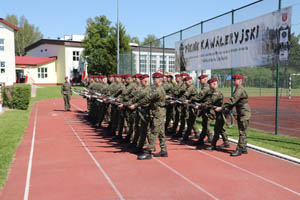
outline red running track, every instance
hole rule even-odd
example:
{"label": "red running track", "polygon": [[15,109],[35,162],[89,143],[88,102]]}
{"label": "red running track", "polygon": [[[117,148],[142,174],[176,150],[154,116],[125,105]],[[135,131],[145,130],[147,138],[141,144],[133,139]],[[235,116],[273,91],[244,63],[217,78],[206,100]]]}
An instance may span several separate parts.
{"label": "red running track", "polygon": [[[63,99],[57,99],[47,100],[36,103],[32,112],[28,129],[18,149],[5,186],[0,192],[0,200],[7,200],[28,199],[32,200],[101,199],[165,199],[198,199],[226,199],[230,200],[239,199],[289,199],[293,200],[300,199],[300,166],[292,163],[250,150],[248,155],[233,158],[225,151],[216,151],[196,150],[192,147],[172,140],[168,140],[168,147],[169,157],[142,161],[137,160],[135,155],[128,152],[125,145],[121,145],[104,136],[102,130],[94,130],[85,120],[85,113],[80,111],[86,109],[86,102],[79,97],[72,98],[72,112],[63,112]],[[236,147],[232,145],[231,151]]]}

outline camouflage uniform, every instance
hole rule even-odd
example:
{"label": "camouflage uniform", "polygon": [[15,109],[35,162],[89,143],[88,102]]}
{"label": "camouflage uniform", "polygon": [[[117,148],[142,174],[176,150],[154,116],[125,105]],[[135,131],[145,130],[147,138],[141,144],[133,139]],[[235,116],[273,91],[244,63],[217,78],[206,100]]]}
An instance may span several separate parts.
{"label": "camouflage uniform", "polygon": [[[120,110],[117,105],[112,105],[113,112],[113,116],[111,117],[112,121],[112,131],[113,133],[117,130],[119,123],[120,118],[125,116],[121,116],[120,114]],[[111,96],[116,97],[114,98],[119,98],[121,95],[124,89],[124,85],[121,83],[116,83],[114,86],[113,90],[111,92]],[[120,135],[119,136],[120,138]]]}
{"label": "camouflage uniform", "polygon": [[[121,136],[123,131],[124,125],[126,122],[125,129],[127,136],[126,140],[130,140],[131,137],[133,132],[133,126],[134,120],[133,115],[133,111],[126,108],[126,106],[125,106],[120,110],[121,112],[123,117],[121,119],[120,117],[119,126],[119,135]],[[122,101],[120,102],[128,103],[128,102],[133,96],[132,92],[133,92],[135,85],[135,84],[131,82],[132,83],[125,84],[123,88],[122,94],[120,100]]]}
{"label": "camouflage uniform", "polygon": [[149,136],[149,140],[150,139],[148,148],[144,152],[150,154],[155,150],[155,146],[157,137],[159,138],[161,151],[166,152],[167,151],[166,146],[166,140],[164,127],[165,123],[165,117],[166,113],[165,106],[165,98],[166,94],[162,86],[152,86],[150,93],[149,93],[140,101],[136,104],[136,107],[143,107],[149,105],[150,105],[150,115],[152,119],[151,128],[151,132]]}
{"label": "camouflage uniform", "polygon": [[[214,135],[211,143],[212,145],[212,147],[216,147],[217,141],[219,140],[219,136],[221,135],[224,143],[223,146],[225,147],[229,147],[229,143],[227,135],[225,131],[224,126],[225,122],[224,117],[222,112],[215,112],[216,116],[216,121],[214,127]],[[213,106],[220,107],[223,105],[224,97],[222,93],[222,92],[217,89],[210,89],[210,90],[208,94],[208,98],[205,104],[208,106]]]}
{"label": "camouflage uniform", "polygon": [[[176,130],[178,126],[179,120],[180,120],[182,124],[185,124],[186,111],[186,107],[178,104],[175,104],[174,108],[175,112],[175,117],[172,129],[172,133],[176,134]],[[183,81],[179,83],[174,87],[174,96],[179,99],[180,99],[185,92],[186,88],[186,86],[184,82]],[[183,131],[184,127],[180,126],[181,131]],[[179,132],[178,136],[182,135],[182,132]]]}
{"label": "camouflage uniform", "polygon": [[[166,104],[166,119],[165,128],[166,132],[169,125],[171,120],[172,120],[174,113],[174,105],[170,104]],[[175,85],[173,83],[169,82],[165,82],[163,85],[165,91],[167,96],[172,96],[173,94],[174,87]]]}
{"label": "camouflage uniform", "polygon": [[223,108],[226,109],[230,110],[234,107],[236,107],[237,117],[238,126],[239,132],[239,139],[238,143],[237,150],[244,151],[246,151],[247,141],[247,129],[251,115],[251,111],[250,107],[248,103],[248,95],[246,91],[242,86],[237,86],[239,87],[236,87],[232,97],[226,102],[224,103]]}
{"label": "camouflage uniform", "polygon": [[[149,111],[150,109],[149,104],[144,103],[141,107],[137,108],[139,110],[135,111],[137,112],[136,116],[138,116],[138,121],[134,122],[136,123],[135,126],[136,126],[135,133],[132,144],[136,146],[137,148],[141,150],[143,148],[145,141],[149,128],[150,123],[149,122]],[[137,104],[140,102],[144,101],[144,97],[145,99],[150,92],[151,90],[152,89],[148,86],[141,86],[138,94],[133,97],[130,101],[130,104]]]}
{"label": "camouflage uniform", "polygon": [[[187,109],[189,114],[188,115],[186,118],[187,122],[187,128],[186,132],[184,136],[184,138],[186,141],[191,133],[192,129],[195,131],[195,135],[198,136],[199,136],[200,132],[196,125],[197,112],[195,112],[193,108],[188,106],[188,108]],[[187,87],[186,91],[184,95],[184,96],[186,100],[190,100],[192,99],[198,94],[197,89],[193,83],[192,85],[188,86]]]}
{"label": "camouflage uniform", "polygon": [[[197,144],[203,144],[205,136],[209,137],[208,138],[208,141],[211,142],[212,138],[212,134],[209,125],[210,120],[208,116],[207,117],[207,113],[200,111],[200,113],[202,117],[202,130],[200,134],[199,138],[197,142]],[[201,103],[205,102],[207,100],[208,94],[210,90],[208,84],[202,84],[201,90],[198,95],[193,98],[192,97],[192,102],[196,102]]]}
{"label": "camouflage uniform", "polygon": [[63,96],[64,102],[64,106],[66,111],[69,111],[70,109],[70,101],[72,94],[72,90],[71,90],[72,88],[70,83],[64,83],[61,87],[61,92]]}

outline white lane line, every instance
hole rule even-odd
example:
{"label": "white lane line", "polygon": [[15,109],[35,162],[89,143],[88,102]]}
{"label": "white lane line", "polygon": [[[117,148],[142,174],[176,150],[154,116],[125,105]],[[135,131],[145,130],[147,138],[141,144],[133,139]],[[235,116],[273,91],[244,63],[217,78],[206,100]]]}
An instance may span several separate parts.
{"label": "white lane line", "polygon": [[[198,150],[197,151],[199,152],[215,159],[224,163],[240,170],[251,175],[261,179],[265,181],[281,188],[288,191],[293,193],[299,196],[300,196],[300,193],[293,190],[280,184],[273,181],[264,177],[254,173],[250,171],[240,167],[234,164],[217,157],[208,153]],[[188,147],[193,149],[195,149],[191,147],[189,145]]]}
{"label": "white lane line", "polygon": [[167,165],[167,164],[156,158],[153,158],[162,165],[169,169],[170,170],[174,173],[182,178],[189,183],[195,187],[199,190],[211,197],[212,199],[217,200],[219,199],[212,194],[207,191],[200,186],[189,179],[174,169]]}
{"label": "white lane line", "polygon": [[37,117],[38,109],[38,103],[36,103],[36,109],[34,123],[33,133],[31,145],[31,149],[29,159],[27,174],[25,189],[24,196],[24,200],[28,200],[29,194],[30,181],[32,168],[32,164],[34,149],[35,138],[36,132]]}
{"label": "white lane line", "polygon": [[[192,181],[177,171],[169,166],[167,164],[156,158],[153,158],[162,165],[164,166],[170,170],[174,173],[182,178],[195,187],[199,190],[203,192],[212,198],[212,199],[217,200],[219,199],[204,189],[203,188]],[[71,105],[73,106],[79,110],[83,111],[82,109],[77,106],[73,104]],[[82,140],[79,137],[80,141]],[[72,126],[71,128],[73,129]],[[97,162],[96,159],[95,161]]]}
{"label": "white lane line", "polygon": [[82,140],[80,137],[69,122],[66,120],[65,120],[66,122],[73,132],[82,145],[94,162],[98,168],[102,173],[111,186],[118,196],[120,200],[124,200],[124,198],[112,181],[110,178],[101,166],[97,161],[86,145]]}

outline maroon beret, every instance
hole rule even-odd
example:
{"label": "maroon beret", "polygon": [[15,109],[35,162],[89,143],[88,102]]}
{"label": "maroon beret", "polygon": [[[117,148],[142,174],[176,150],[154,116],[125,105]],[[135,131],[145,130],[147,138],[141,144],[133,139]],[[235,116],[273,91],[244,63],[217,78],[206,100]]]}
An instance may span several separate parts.
{"label": "maroon beret", "polygon": [[165,75],[157,72],[152,74],[152,78],[163,78],[164,76]]}
{"label": "maroon beret", "polygon": [[149,78],[149,75],[147,74],[143,74],[145,75],[142,75],[138,78],[141,80],[146,79],[144,78]]}
{"label": "maroon beret", "polygon": [[209,76],[202,74],[204,75],[201,75],[197,78],[200,79],[207,78]]}
{"label": "maroon beret", "polygon": [[120,77],[122,76],[119,74],[115,74],[114,78],[115,77],[121,78]]}
{"label": "maroon beret", "polygon": [[181,74],[176,74],[175,77],[181,77]]}
{"label": "maroon beret", "polygon": [[214,82],[217,82],[218,81],[217,78],[212,78],[208,80],[208,84],[210,84]]}
{"label": "maroon beret", "polygon": [[185,81],[192,80],[192,77],[188,76],[189,77],[185,77],[184,80]]}
{"label": "maroon beret", "polygon": [[122,76],[124,77],[122,78],[127,78],[131,77],[131,74],[126,74]]}
{"label": "maroon beret", "polygon": [[181,73],[181,76],[189,76],[189,74],[187,73]]}
{"label": "maroon beret", "polygon": [[115,77],[115,74],[109,74],[109,77]]}
{"label": "maroon beret", "polygon": [[233,74],[232,79],[243,79],[243,76],[238,74],[234,75]]}

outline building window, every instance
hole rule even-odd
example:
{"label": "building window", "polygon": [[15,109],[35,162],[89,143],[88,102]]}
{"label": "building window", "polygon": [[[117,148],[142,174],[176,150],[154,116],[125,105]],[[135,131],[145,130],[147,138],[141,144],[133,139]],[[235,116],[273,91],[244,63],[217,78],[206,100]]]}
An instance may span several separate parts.
{"label": "building window", "polygon": [[0,39],[0,51],[4,51],[4,39]]}
{"label": "building window", "polygon": [[173,56],[169,56],[169,72],[175,72],[175,57]]}
{"label": "building window", "polygon": [[73,51],[73,61],[79,61],[79,51]]}
{"label": "building window", "polygon": [[41,79],[46,78],[48,77],[48,75],[47,68],[40,67],[39,69],[38,67],[38,78],[43,78]]}
{"label": "building window", "polygon": [[156,57],[158,56],[151,56],[151,71],[152,73],[156,71],[157,69],[156,63],[157,64],[156,62],[157,60]]}
{"label": "building window", "polygon": [[147,59],[146,55],[141,55],[140,58],[140,73],[146,73],[146,57]]}
{"label": "building window", "polygon": [[6,62],[2,61],[0,63],[0,73],[2,73],[0,74],[5,73],[5,63]]}
{"label": "building window", "polygon": [[163,56],[160,56],[160,69],[163,70],[164,70],[164,66],[166,69],[166,64],[165,66],[166,60],[166,56],[164,56],[164,60],[163,61]]}

